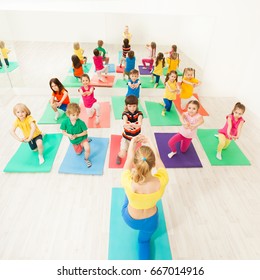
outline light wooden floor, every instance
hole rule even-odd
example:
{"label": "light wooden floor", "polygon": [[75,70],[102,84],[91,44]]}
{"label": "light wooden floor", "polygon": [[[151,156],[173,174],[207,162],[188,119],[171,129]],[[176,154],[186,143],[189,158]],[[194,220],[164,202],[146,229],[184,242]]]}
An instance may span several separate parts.
{"label": "light wooden floor", "polygon": [[[110,216],[111,187],[120,187],[120,170],[108,168],[108,149],[103,176],[91,176],[58,174],[58,169],[68,147],[68,139],[63,138],[51,172],[46,174],[20,174],[0,173],[0,259],[79,259],[100,260],[107,259]],[[204,168],[180,169],[169,169],[170,181],[163,199],[163,205],[173,259],[260,259],[260,190],[259,186],[260,154],[259,148],[260,122],[248,109],[245,114],[246,123],[238,144],[252,164],[251,166],[219,167],[211,167],[198,139],[192,140]],[[16,73],[10,75],[17,87],[13,89],[7,88],[3,82],[0,88],[0,116],[1,120],[0,139],[0,170],[3,170],[10,158],[20,145],[8,133],[14,119],[12,108],[18,101],[27,104],[36,120],[40,119],[50,95],[48,80],[55,76],[63,80],[70,66],[71,44],[15,42],[14,47],[20,66]],[[220,128],[224,123],[226,114],[230,112],[237,98],[216,98],[201,96],[201,102],[209,113],[202,128]],[[107,137],[111,134],[120,134],[122,129],[121,120],[115,120],[111,111],[111,129],[88,129],[91,136]],[[112,95],[125,95],[125,89],[96,88],[97,100],[110,101]],[[151,127],[146,118],[143,127],[143,133],[154,139],[154,132],[176,132],[178,127]],[[141,102],[148,100],[160,100],[164,90],[156,89],[141,89]],[[108,46],[112,62],[116,63],[119,46]],[[40,128],[46,132],[59,132],[59,125],[41,125]],[[191,61],[183,56],[183,66],[193,66]],[[87,54],[91,58],[92,44],[82,45],[88,49]],[[77,96],[76,88],[68,90],[71,96]],[[140,46],[135,49],[143,51]]]}

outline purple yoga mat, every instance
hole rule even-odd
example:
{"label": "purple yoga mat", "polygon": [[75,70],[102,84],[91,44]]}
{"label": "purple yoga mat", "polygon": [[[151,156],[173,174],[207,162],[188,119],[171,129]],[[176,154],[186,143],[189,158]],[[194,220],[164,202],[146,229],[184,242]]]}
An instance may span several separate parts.
{"label": "purple yoga mat", "polygon": [[177,154],[175,154],[172,158],[168,158],[168,153],[172,152],[171,151],[168,145],[168,142],[170,138],[176,134],[177,133],[155,133],[155,136],[159,152],[162,160],[166,168],[187,168],[198,167],[202,167],[202,165],[198,156],[192,143],[186,153],[182,153],[180,150],[180,143],[177,143],[176,148],[177,146]]}
{"label": "purple yoga mat", "polygon": [[139,69],[140,75],[151,75],[150,71],[151,71],[149,68],[149,66],[145,68],[147,69],[143,69],[144,66],[143,65],[139,65],[138,67]]}

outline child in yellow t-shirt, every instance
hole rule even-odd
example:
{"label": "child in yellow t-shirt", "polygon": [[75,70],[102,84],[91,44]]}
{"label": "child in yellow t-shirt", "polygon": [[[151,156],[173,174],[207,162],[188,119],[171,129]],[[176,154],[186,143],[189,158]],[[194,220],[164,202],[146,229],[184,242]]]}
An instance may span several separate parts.
{"label": "child in yellow t-shirt", "polygon": [[[0,41],[0,47],[1,53],[5,62],[5,63],[8,69],[9,65],[8,54],[10,51],[9,49],[5,47],[5,45],[4,41]],[[0,70],[3,66],[0,58]]]}
{"label": "child in yellow t-shirt", "polygon": [[74,42],[73,46],[74,50],[74,54],[78,56],[78,57],[81,62],[81,64],[86,64],[87,60],[87,57],[85,56],[83,56],[84,51],[80,46],[79,42]]}
{"label": "child in yellow t-shirt", "polygon": [[183,75],[181,85],[181,90],[180,94],[181,102],[181,109],[184,110],[185,110],[187,105],[189,101],[193,100],[197,100],[193,95],[193,89],[201,84],[201,82],[197,79],[195,77],[195,69],[191,68],[185,68],[183,72]]}
{"label": "child in yellow t-shirt", "polygon": [[[36,122],[31,115],[29,108],[25,105],[21,103],[19,103],[14,106],[13,111],[14,115],[18,118],[15,121],[11,130],[11,135],[17,140],[21,142],[25,142],[29,144],[30,148],[34,151],[38,151],[39,155],[38,156],[40,165],[44,163],[43,152],[43,142],[42,140],[43,136],[36,123]],[[20,138],[16,133],[16,128],[20,128],[24,136],[24,137]]]}

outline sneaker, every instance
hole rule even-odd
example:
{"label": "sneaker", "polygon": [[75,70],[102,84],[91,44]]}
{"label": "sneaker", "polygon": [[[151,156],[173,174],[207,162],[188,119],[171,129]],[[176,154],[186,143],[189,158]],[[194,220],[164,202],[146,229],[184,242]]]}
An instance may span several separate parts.
{"label": "sneaker", "polygon": [[95,123],[97,126],[100,122],[100,120],[99,116],[96,116]]}
{"label": "sneaker", "polygon": [[164,107],[165,107],[165,103],[163,101],[158,103],[163,106]]}
{"label": "sneaker", "polygon": [[163,116],[165,116],[165,110],[163,110],[161,114]]}
{"label": "sneaker", "polygon": [[169,158],[171,158],[178,152],[170,152],[168,155]]}
{"label": "sneaker", "polygon": [[42,155],[38,155],[39,163],[39,165],[43,164],[45,160],[44,159]]}
{"label": "sneaker", "polygon": [[86,164],[89,169],[92,165],[91,161],[87,159],[84,159]]}
{"label": "sneaker", "polygon": [[218,134],[214,134],[214,135],[217,139],[219,137]]}
{"label": "sneaker", "polygon": [[116,159],[116,164],[119,165],[121,164],[121,159],[118,155]]}
{"label": "sneaker", "polygon": [[217,152],[216,157],[218,160],[222,160],[222,156],[220,152]]}
{"label": "sneaker", "polygon": [[99,81],[104,82],[106,82],[106,80],[102,78],[100,78]]}
{"label": "sneaker", "polygon": [[92,138],[87,138],[89,144],[92,140]]}
{"label": "sneaker", "polygon": [[54,116],[55,121],[57,121],[59,117],[59,115],[60,115],[58,111],[56,112],[55,113],[55,118]]}
{"label": "sneaker", "polygon": [[158,83],[155,83],[154,88],[157,88],[158,87]]}

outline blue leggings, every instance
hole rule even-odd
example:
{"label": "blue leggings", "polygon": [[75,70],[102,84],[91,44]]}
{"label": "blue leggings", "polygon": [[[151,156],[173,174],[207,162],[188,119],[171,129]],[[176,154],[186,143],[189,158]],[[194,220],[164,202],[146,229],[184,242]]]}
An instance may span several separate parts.
{"label": "blue leggings", "polygon": [[148,218],[137,220],[134,219],[129,215],[128,210],[128,204],[129,202],[127,197],[125,195],[125,200],[124,204],[122,208],[122,214],[123,218],[127,225],[136,230],[141,230],[139,231],[138,242],[138,251],[139,259],[142,260],[149,260],[151,256],[150,255],[150,240],[153,233],[154,233],[158,226],[158,217],[159,219],[158,211],[152,216]]}
{"label": "blue leggings", "polygon": [[153,74],[153,75],[155,78],[155,83],[159,84],[160,76],[160,75]]}
{"label": "blue leggings", "polygon": [[163,99],[165,106],[166,111],[170,111],[172,106],[172,100],[171,100],[164,98]]}

